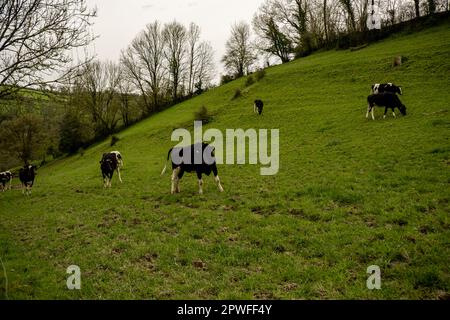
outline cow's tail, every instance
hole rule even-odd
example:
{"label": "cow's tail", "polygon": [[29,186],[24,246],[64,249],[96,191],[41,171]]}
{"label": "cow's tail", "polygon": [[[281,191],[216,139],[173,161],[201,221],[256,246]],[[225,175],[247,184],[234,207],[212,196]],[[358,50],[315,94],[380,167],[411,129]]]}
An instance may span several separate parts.
{"label": "cow's tail", "polygon": [[169,150],[166,161],[164,168],[161,173],[161,177],[162,176],[166,173],[168,161],[169,161],[171,153],[173,150],[173,148]]}

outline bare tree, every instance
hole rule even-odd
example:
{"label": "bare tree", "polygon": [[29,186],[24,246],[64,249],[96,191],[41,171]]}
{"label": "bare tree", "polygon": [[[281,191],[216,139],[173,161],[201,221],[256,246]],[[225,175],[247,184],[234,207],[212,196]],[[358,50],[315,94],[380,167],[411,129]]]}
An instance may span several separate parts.
{"label": "bare tree", "polygon": [[170,78],[172,101],[178,101],[179,89],[181,82],[184,69],[183,61],[185,57],[186,51],[185,45],[186,43],[186,27],[175,21],[165,25],[163,31],[163,35],[166,46],[165,47],[164,53]]}
{"label": "bare tree", "polygon": [[187,51],[188,59],[188,65],[189,69],[188,80],[188,91],[191,96],[193,94],[196,74],[195,73],[195,66],[197,62],[196,60],[197,56],[197,46],[200,39],[200,28],[195,23],[191,23],[188,30],[187,36],[188,52]]}
{"label": "bare tree", "polygon": [[240,77],[248,73],[249,69],[256,59],[250,37],[250,26],[245,22],[240,22],[233,25],[231,31],[231,35],[226,44],[226,52],[222,59],[226,69],[236,77]]}
{"label": "bare tree", "polygon": [[342,7],[346,14],[347,26],[347,30],[351,32],[353,32],[357,30],[356,23],[354,8],[351,0],[339,0],[342,6]]}
{"label": "bare tree", "polygon": [[127,76],[122,66],[119,73],[119,77],[117,85],[117,91],[119,99],[119,106],[120,112],[122,119],[123,125],[127,127],[131,124],[131,100],[133,88],[133,84]]}
{"label": "bare tree", "polygon": [[95,10],[88,9],[85,0],[1,0],[0,5],[0,97],[10,95],[22,87],[42,86],[49,83],[57,82],[80,65],[74,66],[67,71],[67,65],[73,62],[71,51],[89,44],[94,38],[90,32],[91,20],[96,14]]}
{"label": "bare tree", "polygon": [[165,43],[160,24],[157,20],[156,22],[147,25],[145,29],[133,40],[131,44],[126,50],[122,52],[121,61],[129,78],[141,94],[145,105],[147,114],[158,109],[160,103],[159,101],[164,79],[166,72],[164,62],[164,51]]}
{"label": "bare tree", "polygon": [[253,23],[254,29],[259,38],[258,45],[259,49],[274,55],[278,57],[284,63],[289,62],[291,53],[293,52],[292,43],[291,39],[286,34],[281,31],[282,26],[279,20],[279,14],[277,14],[277,8],[278,10],[277,2],[272,0],[267,0],[260,8],[253,18]]}
{"label": "bare tree", "polygon": [[113,133],[117,126],[119,119],[117,115],[119,110],[118,103],[115,101],[117,89],[120,79],[119,66],[112,62],[104,62],[94,61],[83,67],[81,71],[80,78],[81,97],[85,107],[91,116],[96,128],[95,128],[97,136],[101,136]]}
{"label": "bare tree", "polygon": [[206,88],[210,85],[213,78],[215,69],[214,60],[214,54],[213,49],[210,43],[205,41],[200,43],[196,55],[196,62],[194,74],[195,74],[194,83],[195,88],[197,93],[201,93]]}
{"label": "bare tree", "polygon": [[420,17],[420,0],[414,0],[415,14],[416,12],[416,18]]}

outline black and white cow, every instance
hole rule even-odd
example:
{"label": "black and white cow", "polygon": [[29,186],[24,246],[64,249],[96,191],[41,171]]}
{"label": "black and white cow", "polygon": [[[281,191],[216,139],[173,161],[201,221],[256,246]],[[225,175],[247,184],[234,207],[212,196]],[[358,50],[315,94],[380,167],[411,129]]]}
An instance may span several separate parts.
{"label": "black and white cow", "polygon": [[388,109],[391,109],[394,117],[396,117],[395,108],[399,109],[402,115],[406,116],[406,107],[400,100],[398,96],[394,93],[388,92],[384,92],[386,93],[381,93],[375,94],[368,96],[368,108],[366,118],[368,118],[371,111],[372,115],[372,119],[375,120],[374,111],[375,106],[381,107],[385,107],[384,119],[386,116]]}
{"label": "black and white cow", "polygon": [[255,100],[254,103],[254,112],[260,115],[262,115],[263,109],[263,105],[264,107],[263,101],[259,100]]}
{"label": "black and white cow", "polygon": [[32,187],[33,187],[36,174],[36,171],[37,167],[33,165],[25,165],[24,167],[20,169],[19,174],[19,178],[22,184],[22,193],[30,196]]}
{"label": "black and white cow", "polygon": [[123,165],[123,159],[119,151],[115,151],[113,152],[103,154],[100,164],[103,179],[104,183],[104,188],[111,187],[111,182],[113,177],[114,171],[117,171],[120,183],[122,183],[121,175],[120,173],[120,169]]}
{"label": "black and white cow", "polygon": [[3,192],[8,189],[11,190],[12,184],[13,175],[10,171],[0,172],[0,185],[2,189]]}
{"label": "black and white cow", "polygon": [[[199,186],[199,194],[203,194],[203,184],[202,175],[205,174],[208,176],[213,173],[215,180],[220,192],[225,192],[221,184],[216,163],[214,152],[214,148],[208,144],[204,143],[198,143],[190,146],[173,148],[168,151],[167,162],[171,158],[172,166],[172,179],[171,194],[180,193],[179,183],[185,172],[186,173],[196,172]],[[162,176],[167,170],[167,163],[161,174]]]}
{"label": "black and white cow", "polygon": [[402,88],[401,86],[397,86],[392,83],[388,83],[384,84],[373,84],[372,87],[372,94],[384,93],[385,92],[397,93],[400,95],[404,94],[403,93]]}

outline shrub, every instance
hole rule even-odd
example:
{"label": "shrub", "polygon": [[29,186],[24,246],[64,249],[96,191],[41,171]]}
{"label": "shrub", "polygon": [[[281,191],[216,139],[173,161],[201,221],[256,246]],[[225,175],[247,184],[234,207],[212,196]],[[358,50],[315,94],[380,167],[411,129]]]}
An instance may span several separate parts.
{"label": "shrub", "polygon": [[236,79],[233,76],[229,75],[222,75],[221,78],[221,85],[223,85],[232,81]]}
{"label": "shrub", "polygon": [[198,121],[202,121],[203,124],[206,124],[212,121],[212,117],[205,106],[203,106],[198,110],[200,111],[195,112],[195,120]]}
{"label": "shrub", "polygon": [[118,136],[115,135],[114,134],[111,138],[111,144],[110,144],[112,148],[120,139]]}
{"label": "shrub", "polygon": [[245,84],[246,87],[251,86],[255,82],[252,76],[248,76],[246,81]]}
{"label": "shrub", "polygon": [[238,89],[240,88],[236,89],[234,94],[233,99],[237,99],[237,98],[241,97],[242,93],[240,89]]}
{"label": "shrub", "polygon": [[255,74],[256,80],[259,81],[263,79],[265,77],[266,73],[264,69],[259,69]]}

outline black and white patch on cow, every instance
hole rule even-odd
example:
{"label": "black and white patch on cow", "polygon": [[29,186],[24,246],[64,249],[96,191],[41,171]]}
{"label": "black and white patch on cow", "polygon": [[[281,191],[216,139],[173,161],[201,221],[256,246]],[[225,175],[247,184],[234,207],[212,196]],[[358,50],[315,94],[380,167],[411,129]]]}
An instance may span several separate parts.
{"label": "black and white patch on cow", "polygon": [[112,179],[115,171],[117,171],[120,183],[122,183],[121,173],[119,168],[123,166],[123,160],[121,154],[117,150],[113,152],[103,154],[102,158],[100,162],[100,166],[102,173],[103,180],[104,184],[104,188],[111,188],[112,184]]}
{"label": "black and white patch on cow", "polygon": [[11,171],[0,172],[0,185],[2,189],[3,192],[7,190],[11,190],[12,186],[12,183],[13,175],[11,172]]}
{"label": "black and white patch on cow", "polygon": [[[199,189],[199,194],[203,194],[203,185],[204,183],[202,177],[203,173],[209,177],[212,171],[215,181],[220,192],[225,192],[221,184],[214,154],[214,148],[208,144],[204,143],[198,143],[190,146],[173,148],[168,151],[167,162],[171,159],[172,165],[172,177],[171,194],[180,193],[180,188],[179,184],[184,174],[194,172],[197,174]],[[167,170],[167,163],[161,174],[162,176]]]}
{"label": "black and white patch on cow", "polygon": [[374,111],[374,107],[385,107],[384,119],[389,109],[391,109],[394,117],[396,117],[395,108],[399,109],[402,115],[406,116],[406,106],[401,102],[399,98],[395,93],[386,92],[384,93],[375,94],[368,96],[367,100],[368,102],[368,109],[366,114],[366,118],[368,118],[370,112],[372,115],[372,119],[375,120]]}
{"label": "black and white patch on cow", "polygon": [[22,186],[22,193],[30,196],[32,187],[33,187],[36,174],[36,171],[37,167],[33,165],[25,165],[24,167],[20,169],[19,174],[19,178],[21,182]]}
{"label": "black and white patch on cow", "polygon": [[263,109],[264,106],[263,101],[259,100],[255,100],[254,103],[254,112],[257,114],[262,115]]}
{"label": "black and white patch on cow", "polygon": [[395,84],[391,83],[387,83],[383,84],[373,84],[372,87],[372,94],[375,94],[387,92],[395,93],[401,95],[403,94],[403,91],[401,86],[396,86]]}
{"label": "black and white patch on cow", "polygon": [[116,155],[118,162],[120,168],[123,168],[124,163],[123,162],[123,158],[120,152],[118,151],[112,151],[111,153]]}

